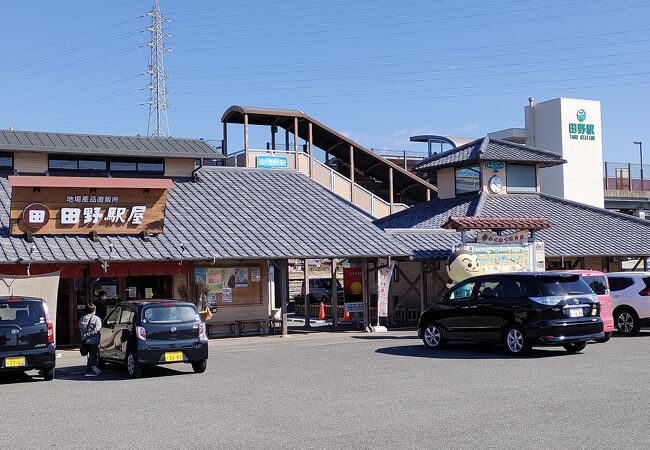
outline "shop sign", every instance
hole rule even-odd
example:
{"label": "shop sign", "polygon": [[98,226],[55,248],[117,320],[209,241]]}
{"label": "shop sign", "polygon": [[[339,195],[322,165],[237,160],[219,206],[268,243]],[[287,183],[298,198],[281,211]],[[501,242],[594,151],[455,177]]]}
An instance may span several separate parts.
{"label": "shop sign", "polygon": [[344,306],[345,310],[345,312],[352,313],[362,313],[363,311],[363,302],[346,302]]}
{"label": "shop sign", "polygon": [[[12,235],[21,235],[28,231],[34,234],[87,234],[93,231],[100,235],[115,234],[137,234],[145,231],[150,234],[162,233],[167,195],[167,189],[172,186],[171,180],[142,180],[130,179],[124,184],[121,179],[101,179],[89,178],[80,182],[75,176],[67,187],[68,177],[10,177],[11,193],[10,231]],[[101,187],[90,187],[97,182]],[[117,188],[108,187],[112,182]],[[52,179],[45,181],[39,181],[43,178]],[[131,184],[135,187],[123,187]]]}
{"label": "shop sign", "polygon": [[284,156],[266,155],[258,155],[256,158],[256,167],[263,169],[284,169],[288,168],[288,157]]}
{"label": "shop sign", "polygon": [[351,296],[355,295],[360,296],[363,290],[362,277],[362,268],[343,268],[344,291],[346,296]]}
{"label": "shop sign", "polygon": [[533,261],[533,244],[526,244],[518,245],[497,245],[493,246],[477,245],[466,245],[464,249],[475,255],[478,260],[481,274],[487,274],[529,271],[534,270]]}
{"label": "shop sign", "polygon": [[477,238],[477,242],[486,244],[495,245],[508,244],[519,243],[523,243],[527,242],[529,234],[529,230],[521,230],[514,233],[500,235],[494,232],[488,231],[478,232]]}
{"label": "shop sign", "polygon": [[488,161],[487,163],[486,161],[486,167],[490,169],[499,170],[503,169],[505,167],[505,163],[503,162]]}
{"label": "shop sign", "polygon": [[595,141],[595,125],[588,123],[584,123],[587,119],[587,115],[584,109],[579,109],[576,114],[577,122],[572,122],[568,124],[569,138],[572,140],[578,140]]}

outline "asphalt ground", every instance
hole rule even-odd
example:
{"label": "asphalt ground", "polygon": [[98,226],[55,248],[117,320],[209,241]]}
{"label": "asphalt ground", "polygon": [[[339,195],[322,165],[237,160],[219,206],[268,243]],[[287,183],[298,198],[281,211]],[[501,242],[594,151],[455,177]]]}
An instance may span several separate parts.
{"label": "asphalt ground", "polygon": [[582,354],[569,354],[561,348],[535,350],[528,358],[509,357],[502,348],[465,344],[450,344],[446,350],[427,351],[411,330],[378,334],[318,332],[304,335],[255,337],[211,340],[208,368],[204,374],[193,374],[188,364],[153,368],[141,379],[129,380],[123,370],[107,370],[98,378],[84,378],[84,359],[73,351],[64,351],[53,382],[28,377],[0,377],[1,431],[0,448],[465,448],[542,448],[546,449],[649,448],[650,439],[650,356],[650,331],[633,338],[614,337],[606,344],[590,344]]}

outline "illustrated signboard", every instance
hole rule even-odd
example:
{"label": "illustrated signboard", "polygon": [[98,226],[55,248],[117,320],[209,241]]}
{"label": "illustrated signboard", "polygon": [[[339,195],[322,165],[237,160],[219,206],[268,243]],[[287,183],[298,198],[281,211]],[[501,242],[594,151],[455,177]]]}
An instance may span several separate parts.
{"label": "illustrated signboard", "polygon": [[473,254],[478,259],[481,274],[487,274],[511,272],[534,271],[543,271],[545,268],[544,248],[543,243],[537,242],[518,245],[466,245],[465,249]]}
{"label": "illustrated signboard", "polygon": [[27,232],[34,234],[87,234],[93,231],[101,235],[134,234],[145,232],[152,234],[158,234],[163,232],[167,190],[174,186],[170,179],[136,179],[28,176],[9,176],[11,188],[10,234],[15,235],[22,235]]}

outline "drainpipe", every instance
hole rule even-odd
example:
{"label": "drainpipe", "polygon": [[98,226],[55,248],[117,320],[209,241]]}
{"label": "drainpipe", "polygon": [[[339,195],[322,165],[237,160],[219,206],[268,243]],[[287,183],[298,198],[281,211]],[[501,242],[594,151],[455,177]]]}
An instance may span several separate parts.
{"label": "drainpipe", "polygon": [[196,175],[199,170],[204,166],[203,159],[202,157],[200,160],[199,166],[194,169],[191,174],[192,181],[196,182]]}

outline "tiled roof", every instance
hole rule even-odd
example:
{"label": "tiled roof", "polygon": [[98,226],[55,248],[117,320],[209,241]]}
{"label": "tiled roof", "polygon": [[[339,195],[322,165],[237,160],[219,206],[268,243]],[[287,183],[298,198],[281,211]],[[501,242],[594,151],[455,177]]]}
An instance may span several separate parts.
{"label": "tiled roof", "polygon": [[451,216],[457,216],[474,215],[475,211],[479,208],[480,198],[478,195],[472,195],[446,199],[441,199],[437,198],[431,201],[418,204],[399,212],[375,221],[378,226],[384,229],[405,229],[409,228],[426,229],[440,229],[448,220]]}
{"label": "tiled roof", "polygon": [[[288,170],[279,171],[227,168],[204,168],[198,175],[197,182],[177,180],[173,189],[169,190],[164,233],[151,237],[147,243],[135,236],[100,237],[99,242],[92,242],[85,236],[34,236],[35,249],[31,255],[34,262],[96,261],[107,260],[109,243],[113,244],[112,261],[194,260],[301,258],[377,256],[407,256],[410,252],[372,223],[371,217],[299,172]],[[0,179],[0,262],[28,262],[30,244],[21,238],[8,236],[8,221],[10,188],[6,179]]]}
{"label": "tiled roof", "polygon": [[416,164],[413,170],[420,171],[438,169],[445,167],[461,165],[485,160],[492,161],[538,163],[544,166],[552,166],[562,164],[566,162],[559,154],[527,146],[486,137],[455,148],[426,158]]}
{"label": "tiled roof", "polygon": [[133,136],[90,135],[85,134],[0,130],[0,151],[24,151],[54,153],[130,156],[173,157],[223,159],[223,155],[205,141],[197,139],[161,138]]}
{"label": "tiled roof", "polygon": [[413,259],[417,260],[444,259],[448,257],[451,253],[453,246],[460,244],[461,238],[459,232],[445,230],[433,231],[429,231],[425,230],[409,232],[405,230],[396,231],[386,230],[392,239],[409,250]]}
{"label": "tiled roof", "polygon": [[[537,232],[537,237],[545,242],[547,256],[637,256],[650,255],[650,220],[643,220],[630,216],[544,194],[519,194],[495,195],[483,193],[464,199],[460,206],[477,205],[473,208],[466,208],[465,216],[492,217],[513,217],[546,218],[554,226]],[[458,212],[451,214],[444,208],[452,203],[448,200],[436,199],[376,221],[379,226],[386,229],[413,229],[413,243],[418,244],[418,237],[423,229],[435,230],[448,220],[451,215],[458,216]],[[432,251],[429,243],[422,241],[421,245],[412,248],[412,252]]]}
{"label": "tiled roof", "polygon": [[443,228],[462,229],[518,229],[541,229],[548,228],[552,225],[546,218],[540,217],[514,217],[492,216],[482,216],[478,217],[468,216],[452,216],[443,226]]}

